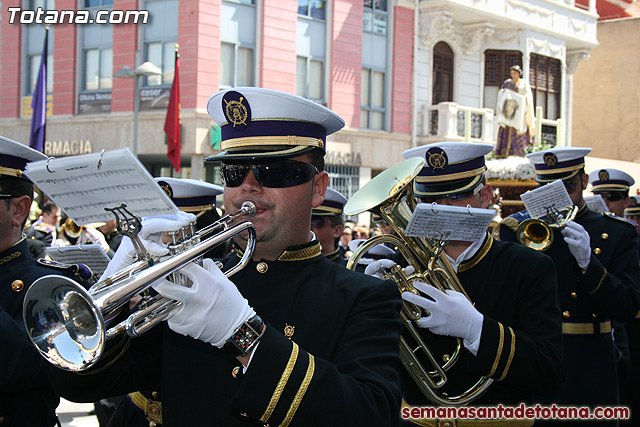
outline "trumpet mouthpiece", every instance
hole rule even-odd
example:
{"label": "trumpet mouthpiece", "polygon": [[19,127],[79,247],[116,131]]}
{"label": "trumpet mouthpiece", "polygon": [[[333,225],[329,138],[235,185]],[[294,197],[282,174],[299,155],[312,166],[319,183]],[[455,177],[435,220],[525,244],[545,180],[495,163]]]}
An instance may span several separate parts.
{"label": "trumpet mouthpiece", "polygon": [[250,201],[245,201],[242,205],[240,209],[240,210],[244,216],[250,217],[254,215],[256,211],[256,208],[254,203]]}

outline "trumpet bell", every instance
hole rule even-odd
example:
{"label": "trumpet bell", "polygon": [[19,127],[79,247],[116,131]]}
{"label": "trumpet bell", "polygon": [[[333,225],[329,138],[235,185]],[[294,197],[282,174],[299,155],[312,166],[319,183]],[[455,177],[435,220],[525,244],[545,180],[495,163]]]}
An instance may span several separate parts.
{"label": "trumpet bell", "polygon": [[552,229],[545,223],[538,219],[530,218],[521,222],[516,230],[516,237],[518,242],[534,250],[543,251],[547,250],[552,244],[554,240],[554,235]]}
{"label": "trumpet bell", "polygon": [[24,324],[31,337],[32,341],[42,355],[51,363],[65,370],[72,371],[84,370],[96,362],[101,355],[105,339],[104,319],[101,312],[95,305],[89,292],[70,279],[63,276],[51,275],[36,280],[26,293],[23,314]]}

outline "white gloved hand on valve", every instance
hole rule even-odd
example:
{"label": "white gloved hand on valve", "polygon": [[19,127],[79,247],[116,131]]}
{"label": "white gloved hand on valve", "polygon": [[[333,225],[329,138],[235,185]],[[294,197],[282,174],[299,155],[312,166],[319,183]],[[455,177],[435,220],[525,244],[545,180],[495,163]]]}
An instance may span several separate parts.
{"label": "white gloved hand on valve", "polygon": [[181,211],[176,214],[146,217],[142,218],[142,228],[139,234],[140,239],[153,241],[157,243],[162,243],[162,232],[168,232],[177,231],[191,223],[196,221],[195,215]]}
{"label": "white gloved hand on valve", "polygon": [[183,306],[169,316],[168,325],[174,332],[210,343],[218,348],[222,348],[226,341],[242,324],[255,315],[255,312],[233,283],[222,273],[211,259],[203,259],[204,268],[194,263],[190,263],[179,271],[180,273],[190,278],[193,284],[190,288],[181,286],[165,280],[153,286],[156,291],[165,297],[183,302]]}
{"label": "white gloved hand on valve", "polygon": [[479,346],[484,317],[462,293],[450,290],[445,293],[434,287],[422,282],[414,282],[413,286],[419,291],[433,299],[407,292],[402,293],[403,299],[428,311],[430,315],[421,318],[415,322],[419,327],[428,329],[435,334],[463,338],[465,346],[475,355]]}
{"label": "white gloved hand on valve", "polygon": [[583,272],[588,268],[591,256],[590,237],[587,231],[579,224],[573,221],[568,221],[565,226],[561,231],[568,246],[571,254],[573,255]]}
{"label": "white gloved hand on valve", "polygon": [[385,269],[389,269],[395,266],[396,264],[395,262],[389,259],[381,259],[372,262],[366,267],[364,273],[371,276],[376,277],[382,280],[385,274]]}
{"label": "white gloved hand on valve", "polygon": [[[136,253],[132,242],[130,238],[124,235],[117,250],[104,271],[99,280],[102,280],[131,265],[136,261]],[[145,247],[151,256],[157,258],[168,254],[169,252],[166,245],[162,245],[152,241],[141,240],[141,242]]]}

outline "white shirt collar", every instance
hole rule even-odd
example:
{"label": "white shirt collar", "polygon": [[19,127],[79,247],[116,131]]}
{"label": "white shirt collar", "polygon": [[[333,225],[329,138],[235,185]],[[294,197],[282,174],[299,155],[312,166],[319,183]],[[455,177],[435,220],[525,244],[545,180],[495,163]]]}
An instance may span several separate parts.
{"label": "white shirt collar", "polygon": [[457,260],[453,260],[449,255],[444,252],[445,256],[446,256],[455,272],[457,273],[460,264],[465,261],[472,258],[481,248],[484,242],[487,237],[485,233],[485,237],[479,241],[473,242],[458,256]]}

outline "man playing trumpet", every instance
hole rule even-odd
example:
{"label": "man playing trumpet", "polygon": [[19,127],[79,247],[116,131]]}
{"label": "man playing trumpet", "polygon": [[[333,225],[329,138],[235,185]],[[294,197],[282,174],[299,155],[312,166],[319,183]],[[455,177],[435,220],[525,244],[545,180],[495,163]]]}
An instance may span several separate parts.
{"label": "man playing trumpet", "polygon": [[[208,112],[222,128],[222,152],[208,160],[220,161],[226,212],[235,212],[248,200],[257,207],[251,220],[257,232],[257,243],[249,265],[228,280],[213,262],[204,261],[204,268],[191,263],[180,271],[195,283],[189,289],[164,280],[154,288],[162,295],[183,302],[183,307],[169,318],[168,322],[137,339],[120,344],[95,367],[82,375],[55,372],[59,391],[69,399],[83,401],[154,387],[161,380],[163,426],[236,426],[255,425],[328,426],[392,426],[398,423],[400,393],[397,369],[399,364],[400,298],[395,285],[349,271],[325,258],[310,228],[311,210],[322,203],[330,176],[323,170],[326,136],[342,128],[345,122],[331,111],[311,101],[281,92],[257,88],[239,88],[220,92],[209,99]],[[246,246],[246,234],[235,237],[236,251],[222,261],[225,269],[236,264]]]}

